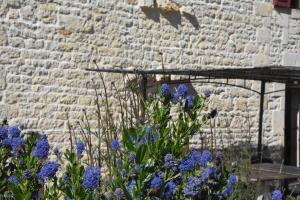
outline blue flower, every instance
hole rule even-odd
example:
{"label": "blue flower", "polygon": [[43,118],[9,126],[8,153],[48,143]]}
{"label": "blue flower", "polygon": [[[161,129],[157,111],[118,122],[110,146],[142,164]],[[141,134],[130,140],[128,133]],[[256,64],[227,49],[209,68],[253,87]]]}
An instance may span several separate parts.
{"label": "blue flower", "polygon": [[17,157],[21,154],[19,153],[23,153],[25,150],[25,141],[21,138],[13,138],[12,137],[11,142],[10,144],[14,155]]}
{"label": "blue flower", "polygon": [[131,153],[130,151],[129,160],[131,164],[135,164],[135,155],[132,151]]}
{"label": "blue flower", "polygon": [[11,145],[12,139],[8,138],[5,138],[2,142],[3,146],[6,147],[11,147]]}
{"label": "blue flower", "polygon": [[162,183],[162,179],[157,176],[153,176],[155,177],[151,180],[150,186],[152,190],[153,189],[159,190],[161,187]]}
{"label": "blue flower", "polygon": [[179,97],[178,93],[174,92],[176,93],[172,94],[172,99],[171,100],[173,104],[175,104],[179,101],[180,95]]}
{"label": "blue flower", "polygon": [[121,159],[117,158],[116,161],[116,167],[119,168],[120,168],[122,160],[121,162]]}
{"label": "blue flower", "polygon": [[37,175],[37,177],[41,180],[45,182],[46,181],[50,179],[55,176],[56,172],[57,172],[60,165],[61,164],[59,164],[55,162],[48,162],[40,171]]}
{"label": "blue flower", "polygon": [[164,158],[165,163],[165,167],[169,169],[173,167],[174,165],[173,157],[172,154],[166,154]]}
{"label": "blue flower", "polygon": [[11,183],[16,186],[20,183],[19,182],[16,177],[12,175],[13,176],[10,176],[7,180],[8,183]]}
{"label": "blue flower", "polygon": [[160,90],[160,92],[161,96],[166,97],[170,95],[170,88],[168,84],[162,84]]}
{"label": "blue flower", "polygon": [[199,153],[197,152],[199,151],[193,150],[187,159],[186,159],[182,161],[181,162],[179,166],[179,170],[182,172],[185,172],[194,170],[194,169],[196,165],[196,164],[201,162],[201,157]]}
{"label": "blue flower", "polygon": [[176,188],[176,184],[172,181],[168,182],[165,186],[165,188],[164,197],[168,199],[172,197]]}
{"label": "blue flower", "polygon": [[8,131],[10,138],[16,138],[20,137],[20,132],[21,132],[19,128],[17,127],[12,127],[8,128]]}
{"label": "blue flower", "polygon": [[0,139],[4,140],[5,139],[8,137],[8,130],[5,128],[0,128]]}
{"label": "blue flower", "polygon": [[231,173],[228,179],[228,184],[233,185],[235,185],[237,183],[237,179],[236,175],[232,174]]}
{"label": "blue flower", "polygon": [[228,184],[225,188],[225,190],[221,193],[221,197],[222,195],[225,199],[231,196],[233,192],[233,187],[229,185]]}
{"label": "blue flower", "polygon": [[134,198],[133,189],[137,187],[136,184],[137,186],[137,184],[135,180],[132,180],[130,184],[128,185],[127,190],[131,197],[132,198]]}
{"label": "blue flower", "polygon": [[100,168],[98,167],[90,168],[92,167],[87,167],[85,171],[84,176],[83,187],[90,190],[95,189],[99,186],[99,184],[101,176],[100,172]]}
{"label": "blue flower", "polygon": [[180,98],[181,97],[182,99],[186,98],[188,91],[188,87],[184,84],[180,84],[177,88],[176,92]]}
{"label": "blue flower", "polygon": [[194,101],[195,97],[193,96],[188,96],[186,99],[187,106],[187,110],[184,111],[188,111],[194,107]]}
{"label": "blue flower", "polygon": [[127,176],[127,172],[124,168],[121,173],[122,178],[125,179]]}
{"label": "blue flower", "polygon": [[53,151],[54,155],[58,157],[62,156],[61,155],[61,153],[58,147],[56,147]]}
{"label": "blue flower", "polygon": [[83,152],[85,149],[85,145],[83,141],[79,140],[76,142],[76,149],[77,157],[80,158],[82,157]]}
{"label": "blue flower", "polygon": [[184,195],[185,197],[189,197],[194,198],[198,193],[200,184],[198,180],[198,178],[191,176],[189,176],[184,191]]}
{"label": "blue flower", "polygon": [[30,169],[26,169],[23,173],[23,179],[28,179],[26,180],[30,179],[32,171]]}
{"label": "blue flower", "polygon": [[125,199],[125,196],[123,190],[121,188],[117,188],[115,191],[115,195],[117,200],[121,200]]}
{"label": "blue flower", "polygon": [[207,163],[208,161],[209,163],[212,159],[212,156],[210,151],[206,150],[204,150],[201,156],[200,163],[200,164],[202,167],[206,167]]}
{"label": "blue flower", "polygon": [[117,140],[113,140],[111,145],[113,150],[116,151],[118,151],[120,148],[121,147],[119,141]]}
{"label": "blue flower", "polygon": [[205,183],[210,176],[212,172],[213,171],[209,168],[205,168],[205,169],[202,174],[200,178],[199,179],[199,180],[201,184]]}
{"label": "blue flower", "polygon": [[66,174],[64,174],[62,178],[64,184],[69,184],[70,182],[70,177]]}
{"label": "blue flower", "polygon": [[272,192],[272,200],[282,200],[282,196],[283,196],[280,190],[276,190]]}
{"label": "blue flower", "polygon": [[192,171],[193,170],[195,165],[194,161],[189,158],[186,159],[181,161],[181,164],[180,162],[178,169],[181,171],[179,172],[183,172]]}
{"label": "blue flower", "polygon": [[42,135],[35,145],[35,150],[34,148],[33,156],[42,160],[43,160],[47,159],[50,146],[49,145],[48,140],[46,135]]}
{"label": "blue flower", "polygon": [[224,160],[223,159],[223,155],[222,152],[218,151],[216,154],[216,159],[220,161]]}

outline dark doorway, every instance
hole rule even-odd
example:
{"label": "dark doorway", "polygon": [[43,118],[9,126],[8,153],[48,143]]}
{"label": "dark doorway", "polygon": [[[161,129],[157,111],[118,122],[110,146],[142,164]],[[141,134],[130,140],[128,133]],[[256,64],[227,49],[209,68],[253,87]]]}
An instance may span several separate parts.
{"label": "dark doorway", "polygon": [[293,85],[287,85],[286,88],[286,92],[285,113],[285,148],[284,146],[285,152],[285,164],[290,165],[299,166],[299,141],[299,125],[300,97],[300,87],[298,84],[297,86]]}

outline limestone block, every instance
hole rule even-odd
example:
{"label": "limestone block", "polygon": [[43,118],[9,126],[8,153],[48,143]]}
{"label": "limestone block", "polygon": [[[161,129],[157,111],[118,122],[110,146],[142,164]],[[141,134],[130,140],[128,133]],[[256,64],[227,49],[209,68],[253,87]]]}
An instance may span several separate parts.
{"label": "limestone block", "polygon": [[300,19],[300,10],[298,9],[292,9],[291,14],[291,18],[298,19]]}
{"label": "limestone block", "polygon": [[143,8],[146,7],[153,7],[154,3],[154,1],[152,0],[138,0],[138,5]]}
{"label": "limestone block", "polygon": [[268,65],[270,63],[270,59],[268,55],[262,54],[256,54],[254,57],[253,61],[253,65],[256,66],[261,66]]}
{"label": "limestone block", "polygon": [[63,30],[73,32],[94,33],[94,28],[92,23],[85,20],[77,16],[65,15],[59,15],[59,24]]}
{"label": "limestone block", "polygon": [[45,23],[55,23],[57,19],[57,8],[56,4],[52,3],[48,3],[46,4],[40,4],[38,8],[37,17],[43,21]]}
{"label": "limestone block", "polygon": [[271,39],[272,39],[272,37],[270,29],[266,28],[258,28],[256,34],[257,42],[262,43],[270,43]]}
{"label": "limestone block", "polygon": [[167,11],[180,11],[180,7],[181,7],[179,3],[181,2],[174,0],[157,0],[157,6],[161,9]]}
{"label": "limestone block", "polygon": [[254,9],[255,15],[260,16],[271,16],[272,14],[273,9],[273,5],[271,3],[255,2],[254,3]]}
{"label": "limestone block", "polygon": [[300,67],[300,53],[296,53],[284,52],[283,55],[282,61],[282,65],[287,66],[296,66]]}
{"label": "limestone block", "polygon": [[5,89],[6,85],[6,72],[4,66],[0,66],[0,73],[1,71],[0,76],[0,90],[1,90]]}
{"label": "limestone block", "polygon": [[273,135],[283,135],[284,133],[284,111],[274,111],[272,114],[272,131]]}

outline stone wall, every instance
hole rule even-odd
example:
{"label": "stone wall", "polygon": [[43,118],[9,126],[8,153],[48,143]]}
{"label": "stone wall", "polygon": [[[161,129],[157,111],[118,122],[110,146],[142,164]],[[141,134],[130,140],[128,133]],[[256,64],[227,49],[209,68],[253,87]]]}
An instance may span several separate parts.
{"label": "stone wall", "polygon": [[[161,0],[156,4],[148,0],[141,1],[133,0],[0,0],[0,107],[1,117],[7,116],[11,123],[25,123],[29,127],[47,132],[51,141],[63,147],[67,142],[65,109],[69,110],[71,121],[79,120],[83,109],[90,111],[94,110],[93,99],[93,90],[91,86],[91,79],[100,80],[96,74],[86,72],[84,68],[95,68],[91,60],[95,60],[102,67],[148,68],[161,68],[161,57],[158,52],[163,52],[163,60],[166,68],[242,67],[278,64],[296,66],[300,66],[300,10],[287,10],[274,9],[270,1],[262,0],[258,1],[248,0],[233,1],[229,0],[202,0],[178,1],[175,7],[167,8]],[[206,85],[202,86],[198,84],[194,87],[200,92],[206,90],[213,91],[210,107],[220,110],[216,123],[216,134],[223,133],[229,142],[243,137],[247,117],[250,116],[251,134],[257,135],[258,109],[258,95],[245,90],[217,85]],[[284,93],[276,93],[265,97],[264,143],[275,145],[282,144],[283,128]],[[120,76],[108,74],[105,78],[108,82],[120,80]],[[281,84],[268,84],[268,91],[281,88]],[[259,83],[247,81],[249,87],[259,90]],[[193,145],[199,141],[198,136],[194,136]],[[238,79],[235,83],[242,83]]]}

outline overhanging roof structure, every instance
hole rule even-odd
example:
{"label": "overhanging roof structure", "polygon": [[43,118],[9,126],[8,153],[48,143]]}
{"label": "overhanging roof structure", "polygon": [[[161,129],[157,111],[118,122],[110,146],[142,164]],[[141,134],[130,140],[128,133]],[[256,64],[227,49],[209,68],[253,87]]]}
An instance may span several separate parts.
{"label": "overhanging roof structure", "polygon": [[197,76],[213,78],[224,79],[236,79],[253,80],[269,82],[292,83],[296,81],[300,81],[300,67],[273,66],[262,66],[264,67],[241,68],[224,68],[202,69],[138,69],[130,70],[132,69],[112,68],[104,68],[90,69],[86,69],[87,71],[104,72],[116,73],[129,74],[152,75],[158,74],[163,75],[178,75]]}
{"label": "overhanging roof structure", "polygon": [[[250,80],[261,81],[261,87],[260,92],[254,91],[260,94],[259,123],[258,142],[257,150],[258,158],[261,158],[262,152],[263,129],[262,122],[263,124],[264,102],[265,90],[265,82],[275,82],[287,84],[291,84],[300,85],[300,67],[282,66],[268,66],[245,68],[238,67],[223,68],[219,68],[181,69],[135,69],[111,68],[99,68],[97,64],[95,63],[97,67],[96,69],[86,69],[87,71],[102,72],[116,73],[127,74],[135,74],[143,76],[143,87],[142,89],[144,98],[146,97],[147,79],[147,75],[180,75],[187,76],[191,79],[197,80],[197,78],[202,77],[214,79],[237,79]],[[244,88],[253,91],[253,90],[243,87]]]}

